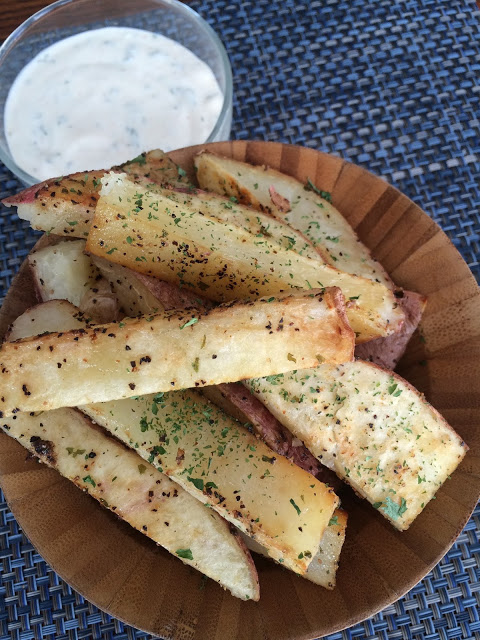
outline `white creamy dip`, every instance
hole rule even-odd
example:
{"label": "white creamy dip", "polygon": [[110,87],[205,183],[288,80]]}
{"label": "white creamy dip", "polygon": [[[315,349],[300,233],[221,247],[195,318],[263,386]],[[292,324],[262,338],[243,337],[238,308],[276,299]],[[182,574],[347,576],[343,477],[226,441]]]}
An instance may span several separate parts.
{"label": "white creamy dip", "polygon": [[5,108],[5,131],[11,154],[19,167],[39,180],[83,170],[106,168],[133,158],[144,151],[156,148],[168,150],[205,142],[214,127],[223,106],[223,94],[209,66],[180,44],[166,37],[146,31],[123,27],[106,27],[69,37],[43,50],[19,74],[10,90]]}

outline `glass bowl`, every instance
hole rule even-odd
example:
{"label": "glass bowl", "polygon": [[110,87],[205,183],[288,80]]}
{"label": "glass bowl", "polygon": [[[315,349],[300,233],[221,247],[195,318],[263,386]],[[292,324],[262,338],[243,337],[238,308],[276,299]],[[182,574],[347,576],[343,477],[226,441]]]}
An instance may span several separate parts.
{"label": "glass bowl", "polygon": [[49,46],[67,37],[86,31],[109,26],[131,27],[157,33],[176,41],[190,50],[210,67],[224,96],[221,112],[213,129],[207,139],[198,142],[212,142],[229,139],[232,119],[232,75],[229,60],[223,44],[212,28],[194,10],[176,0],[98,0],[59,0],[29,18],[12,33],[0,48],[0,159],[27,187],[39,181],[38,177],[30,175],[15,163],[9,148],[5,132],[4,110],[9,91],[18,74],[36,55]]}

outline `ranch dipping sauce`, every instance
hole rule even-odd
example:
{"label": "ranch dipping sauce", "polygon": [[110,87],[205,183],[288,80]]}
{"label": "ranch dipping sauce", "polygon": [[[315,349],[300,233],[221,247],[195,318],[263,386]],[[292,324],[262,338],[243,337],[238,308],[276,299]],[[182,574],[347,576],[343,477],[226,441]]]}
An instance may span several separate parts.
{"label": "ranch dipping sauce", "polygon": [[126,27],[106,27],[69,37],[43,50],[19,74],[10,90],[5,107],[5,131],[11,154],[18,166],[38,180],[85,170],[107,168],[131,159],[146,150],[162,147],[164,151],[205,142],[215,126],[223,105],[224,96],[209,66],[180,44],[159,34]]}

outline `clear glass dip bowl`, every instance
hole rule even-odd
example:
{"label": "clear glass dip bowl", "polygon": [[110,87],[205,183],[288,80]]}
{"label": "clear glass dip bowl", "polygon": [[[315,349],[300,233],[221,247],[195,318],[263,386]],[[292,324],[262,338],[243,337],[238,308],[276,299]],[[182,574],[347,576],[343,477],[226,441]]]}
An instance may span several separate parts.
{"label": "clear glass dip bowl", "polygon": [[12,33],[0,48],[0,160],[27,186],[39,181],[36,176],[31,176],[19,167],[12,158],[5,135],[4,110],[10,88],[18,74],[34,57],[47,47],[65,38],[84,31],[109,26],[134,27],[163,35],[185,46],[210,67],[224,95],[223,105],[216,124],[205,142],[227,140],[230,135],[232,116],[232,78],[231,67],[223,44],[212,28],[191,8],[177,0],[59,0],[29,18]]}

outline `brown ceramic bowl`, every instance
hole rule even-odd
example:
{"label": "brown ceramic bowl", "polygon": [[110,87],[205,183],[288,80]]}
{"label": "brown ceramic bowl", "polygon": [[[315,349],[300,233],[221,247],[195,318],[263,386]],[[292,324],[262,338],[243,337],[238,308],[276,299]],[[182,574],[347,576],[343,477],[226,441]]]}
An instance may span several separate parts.
{"label": "brown ceramic bowl", "polygon": [[[210,150],[242,160],[269,165],[305,181],[308,176],[323,189],[332,192],[333,201],[398,284],[428,296],[428,307],[421,326],[424,342],[415,334],[399,367],[399,373],[420,389],[471,447],[461,465],[407,532],[399,533],[363,500],[346,504],[350,518],[335,591],[329,592],[265,560],[257,560],[261,591],[260,603],[238,601],[210,580],[202,587],[202,577],[121,521],[52,470],[25,459],[25,449],[7,436],[0,433],[0,480],[8,502],[21,527],[47,562],[73,587],[100,608],[134,626],[161,637],[178,640],[289,640],[312,639],[348,627],[378,612],[412,588],[445,554],[467,521],[480,495],[480,300],[479,289],[465,262],[438,226],[419,207],[380,178],[338,158],[308,149],[274,143],[239,141],[206,145]],[[0,326],[2,336],[9,322],[34,302],[34,292],[27,271],[23,268],[13,284],[1,312]],[[193,156],[202,146],[173,152],[172,158],[191,173]]]}

